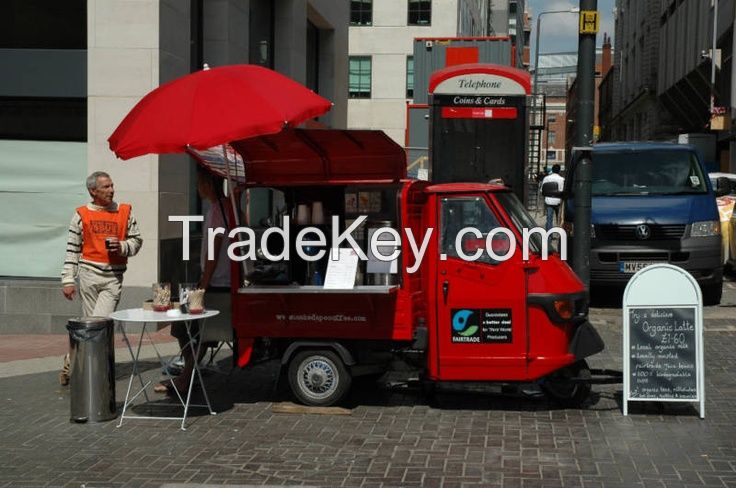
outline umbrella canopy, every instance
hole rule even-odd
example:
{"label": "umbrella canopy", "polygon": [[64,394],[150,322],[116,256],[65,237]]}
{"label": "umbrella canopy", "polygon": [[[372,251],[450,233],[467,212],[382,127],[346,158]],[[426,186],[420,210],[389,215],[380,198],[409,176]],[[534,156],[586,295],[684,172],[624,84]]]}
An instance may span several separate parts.
{"label": "umbrella canopy", "polygon": [[274,71],[255,65],[232,65],[199,71],[182,77],[160,86],[145,96],[127,115],[108,140],[111,149],[119,158],[128,159],[146,154],[182,153],[189,147],[202,150],[231,141],[279,132],[287,125],[293,126],[329,111],[331,102],[298,83]]}

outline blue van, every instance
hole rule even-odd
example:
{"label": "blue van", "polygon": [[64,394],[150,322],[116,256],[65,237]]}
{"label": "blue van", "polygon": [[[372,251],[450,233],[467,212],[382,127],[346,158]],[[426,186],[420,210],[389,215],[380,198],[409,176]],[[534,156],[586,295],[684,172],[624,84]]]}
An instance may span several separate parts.
{"label": "blue van", "polygon": [[[721,301],[723,268],[720,226],[714,191],[697,151],[693,146],[670,143],[639,142],[635,143],[608,143],[594,145],[592,155],[592,233],[590,263],[591,285],[624,285],[635,272],[650,264],[666,262],[686,269],[700,284],[705,304],[717,304]],[[574,154],[567,172],[564,194],[563,226],[571,224],[574,216],[574,176],[579,155]]]}

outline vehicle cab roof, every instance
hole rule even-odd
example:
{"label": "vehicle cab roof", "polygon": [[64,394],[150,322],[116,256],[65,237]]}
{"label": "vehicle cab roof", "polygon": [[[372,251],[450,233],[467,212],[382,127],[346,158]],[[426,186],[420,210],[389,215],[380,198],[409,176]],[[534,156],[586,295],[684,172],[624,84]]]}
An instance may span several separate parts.
{"label": "vehicle cab roof", "polygon": [[627,152],[625,151],[638,152],[652,150],[663,150],[686,151],[691,152],[695,150],[693,146],[686,144],[682,144],[670,142],[648,141],[623,141],[619,142],[611,142],[595,144],[593,147],[593,152]]}
{"label": "vehicle cab roof", "polygon": [[428,186],[423,190],[428,193],[455,193],[478,192],[504,192],[510,190],[505,186],[496,184],[476,183],[442,183]]}

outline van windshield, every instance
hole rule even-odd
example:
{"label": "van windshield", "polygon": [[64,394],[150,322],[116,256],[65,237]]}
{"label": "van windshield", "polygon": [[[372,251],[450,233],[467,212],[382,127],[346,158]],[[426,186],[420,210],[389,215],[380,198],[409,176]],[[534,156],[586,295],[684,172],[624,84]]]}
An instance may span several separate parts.
{"label": "van windshield", "polygon": [[637,152],[598,152],[593,155],[593,174],[591,186],[593,196],[618,195],[665,194],[679,194],[706,193],[707,189],[704,176],[695,155],[689,151],[675,150],[649,150]]}

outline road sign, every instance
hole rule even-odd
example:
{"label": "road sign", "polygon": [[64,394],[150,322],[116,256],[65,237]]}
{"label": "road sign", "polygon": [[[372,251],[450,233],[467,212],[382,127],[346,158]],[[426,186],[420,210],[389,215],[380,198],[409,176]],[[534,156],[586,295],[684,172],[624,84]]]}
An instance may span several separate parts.
{"label": "road sign", "polygon": [[599,16],[597,11],[593,10],[586,11],[580,11],[579,22],[579,34],[597,34],[599,29]]}

